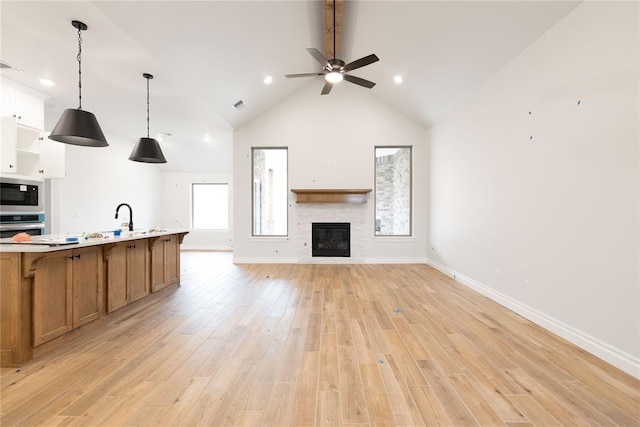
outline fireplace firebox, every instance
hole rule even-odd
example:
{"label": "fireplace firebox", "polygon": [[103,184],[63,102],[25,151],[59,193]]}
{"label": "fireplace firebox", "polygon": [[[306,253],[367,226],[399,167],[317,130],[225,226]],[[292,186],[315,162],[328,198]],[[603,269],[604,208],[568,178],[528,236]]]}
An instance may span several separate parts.
{"label": "fireplace firebox", "polygon": [[312,257],[350,257],[350,223],[312,223]]}

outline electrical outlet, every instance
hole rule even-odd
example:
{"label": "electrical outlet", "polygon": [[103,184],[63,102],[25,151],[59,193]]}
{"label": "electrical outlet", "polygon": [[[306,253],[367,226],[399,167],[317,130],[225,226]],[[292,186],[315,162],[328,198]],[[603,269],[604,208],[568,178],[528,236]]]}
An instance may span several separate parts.
{"label": "electrical outlet", "polygon": [[530,290],[530,281],[528,279],[524,279],[523,282],[523,287],[524,291],[529,292]]}
{"label": "electrical outlet", "polygon": [[502,273],[500,269],[497,269],[496,272],[496,280],[499,281],[501,280]]}

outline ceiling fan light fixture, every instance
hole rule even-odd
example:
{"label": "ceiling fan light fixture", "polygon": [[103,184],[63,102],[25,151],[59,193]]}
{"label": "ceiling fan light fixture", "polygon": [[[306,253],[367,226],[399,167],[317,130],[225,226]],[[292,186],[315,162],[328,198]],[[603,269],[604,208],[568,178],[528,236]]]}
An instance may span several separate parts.
{"label": "ceiling fan light fixture", "polygon": [[327,73],[325,76],[325,80],[330,83],[334,83],[333,84],[341,82],[343,80],[343,76],[341,72],[334,71]]}
{"label": "ceiling fan light fixture", "polygon": [[49,139],[68,144],[81,146],[94,147],[105,147],[109,145],[106,140],[102,131],[94,114],[90,112],[82,110],[81,102],[82,98],[81,91],[82,86],[81,81],[81,50],[82,41],[81,32],[88,29],[87,25],[79,21],[73,20],[71,25],[78,30],[78,73],[79,105],[77,109],[67,109],[65,110],[49,136]]}
{"label": "ceiling fan light fixture", "polygon": [[[285,74],[285,78],[311,77],[324,76],[325,82],[320,94],[327,95],[331,92],[333,86],[343,80],[370,89],[374,87],[375,83],[365,79],[351,75],[350,72],[378,61],[380,60],[374,53],[351,62],[347,63],[340,59],[336,58],[337,46],[336,40],[342,21],[343,0],[324,0],[324,28],[325,54],[332,58],[329,59],[316,48],[306,48],[307,52],[323,67],[321,72],[290,74]],[[332,36],[333,50],[329,44],[328,36]],[[333,22],[332,32],[328,25],[330,18]]]}

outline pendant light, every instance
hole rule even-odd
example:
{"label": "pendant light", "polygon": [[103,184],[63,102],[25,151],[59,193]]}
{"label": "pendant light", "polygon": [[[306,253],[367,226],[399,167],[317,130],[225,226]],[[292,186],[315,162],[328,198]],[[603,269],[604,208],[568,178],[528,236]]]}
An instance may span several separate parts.
{"label": "pendant light", "polygon": [[105,147],[109,145],[100,127],[94,114],[90,112],[82,110],[81,102],[82,98],[81,91],[82,87],[81,80],[81,56],[82,50],[81,46],[82,42],[81,31],[87,30],[87,25],[79,21],[73,20],[71,25],[78,30],[78,53],[77,57],[78,65],[78,73],[79,105],[77,109],[66,109],[49,136],[50,139],[68,144],[91,147]]}
{"label": "pendant light", "polygon": [[167,162],[164,156],[159,143],[156,139],[149,137],[149,80],[153,79],[153,75],[144,72],[143,76],[147,81],[147,137],[142,137],[135,146],[129,158],[130,160],[139,162],[150,163],[165,163]]}

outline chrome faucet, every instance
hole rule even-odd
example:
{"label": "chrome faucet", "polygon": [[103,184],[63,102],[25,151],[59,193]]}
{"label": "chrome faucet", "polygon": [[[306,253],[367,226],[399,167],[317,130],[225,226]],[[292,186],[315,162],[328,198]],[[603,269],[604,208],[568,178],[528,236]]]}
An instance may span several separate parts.
{"label": "chrome faucet", "polygon": [[129,231],[133,231],[133,216],[132,209],[130,205],[126,203],[122,203],[117,206],[115,214],[115,219],[118,219],[118,215],[119,209],[123,206],[124,206],[128,207],[129,211],[129,221],[128,225]]}

